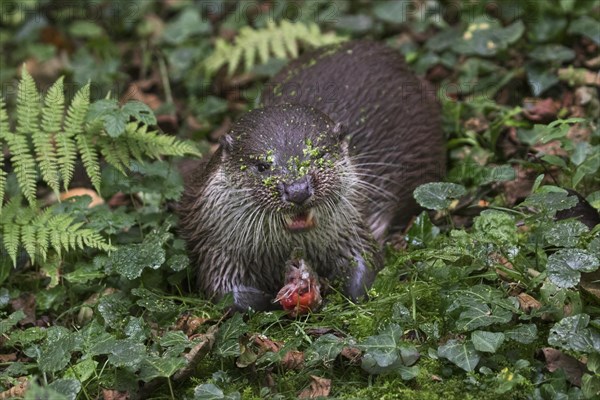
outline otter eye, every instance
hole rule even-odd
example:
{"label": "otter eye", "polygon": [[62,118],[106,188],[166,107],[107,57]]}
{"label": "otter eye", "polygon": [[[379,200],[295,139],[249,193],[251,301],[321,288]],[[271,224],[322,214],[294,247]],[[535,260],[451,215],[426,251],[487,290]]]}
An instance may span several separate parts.
{"label": "otter eye", "polygon": [[261,163],[257,163],[256,167],[258,172],[264,172],[270,170],[272,164],[264,162],[259,162]]}

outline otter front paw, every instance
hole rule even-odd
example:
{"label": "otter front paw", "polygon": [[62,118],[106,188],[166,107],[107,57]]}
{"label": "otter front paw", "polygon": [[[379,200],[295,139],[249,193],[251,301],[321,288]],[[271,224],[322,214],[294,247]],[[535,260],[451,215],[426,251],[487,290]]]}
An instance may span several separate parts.
{"label": "otter front paw", "polygon": [[355,255],[354,259],[351,266],[348,271],[348,276],[343,291],[345,295],[355,302],[366,297],[366,294],[372,285],[377,273],[381,268],[383,262],[380,256],[373,254],[368,261],[361,255]]}
{"label": "otter front paw", "polygon": [[232,293],[234,301],[233,307],[235,311],[239,311],[244,312],[251,308],[257,311],[266,311],[278,309],[280,308],[275,304],[273,304],[273,295],[251,286],[238,285],[233,288]]}

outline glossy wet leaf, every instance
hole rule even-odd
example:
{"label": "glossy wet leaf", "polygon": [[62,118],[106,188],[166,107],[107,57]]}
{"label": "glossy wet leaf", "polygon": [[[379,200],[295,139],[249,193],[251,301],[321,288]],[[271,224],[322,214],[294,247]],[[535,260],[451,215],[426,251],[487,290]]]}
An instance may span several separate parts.
{"label": "glossy wet leaf", "polygon": [[476,351],[491,353],[495,353],[500,347],[505,340],[505,336],[502,332],[498,332],[482,331],[478,330],[471,333],[471,340]]}
{"label": "glossy wet leaf", "polygon": [[436,210],[441,210],[449,207],[453,199],[457,199],[466,194],[466,189],[461,185],[443,182],[435,182],[421,185],[415,189],[413,196],[420,205],[426,208]]}
{"label": "glossy wet leaf", "polygon": [[240,356],[240,348],[239,339],[241,335],[247,332],[248,326],[244,323],[240,313],[236,313],[233,317],[224,323],[220,328],[216,335],[215,352],[219,357],[225,357]]}
{"label": "glossy wet leaf", "polygon": [[548,257],[548,261],[546,266],[549,280],[557,286],[561,288],[571,288],[578,284],[582,272],[592,272],[596,270],[600,267],[600,261],[598,257],[584,250],[578,249],[562,249],[553,254]]}
{"label": "glossy wet leaf", "polygon": [[590,316],[586,314],[581,314],[563,318],[552,327],[547,341],[550,345],[573,351],[599,353],[600,351],[600,331],[590,325]]}
{"label": "glossy wet leaf", "polygon": [[551,245],[563,247],[572,247],[576,246],[581,235],[589,230],[589,228],[581,222],[577,220],[565,220],[563,221],[558,221],[550,227],[550,228],[545,234],[545,238]]}
{"label": "glossy wet leaf", "polygon": [[472,343],[469,341],[462,341],[452,339],[438,348],[438,356],[447,359],[460,368],[468,372],[473,371],[479,362],[480,358]]}
{"label": "glossy wet leaf", "polygon": [[171,376],[186,365],[186,361],[182,356],[172,357],[168,356],[162,357],[151,355],[152,356],[145,357],[140,367],[139,378],[145,382],[148,382],[153,379],[162,377],[167,378]]}

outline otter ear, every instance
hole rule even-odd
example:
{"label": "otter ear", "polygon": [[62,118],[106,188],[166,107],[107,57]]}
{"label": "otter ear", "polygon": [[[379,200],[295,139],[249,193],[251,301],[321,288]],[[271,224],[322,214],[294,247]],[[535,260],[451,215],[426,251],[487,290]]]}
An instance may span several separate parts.
{"label": "otter ear", "polygon": [[224,152],[229,153],[233,150],[234,143],[234,139],[232,135],[228,134],[226,134],[221,137],[219,141],[221,146],[222,147]]}
{"label": "otter ear", "polygon": [[342,142],[348,139],[348,133],[344,126],[340,123],[336,123],[332,131],[332,132],[338,141]]}

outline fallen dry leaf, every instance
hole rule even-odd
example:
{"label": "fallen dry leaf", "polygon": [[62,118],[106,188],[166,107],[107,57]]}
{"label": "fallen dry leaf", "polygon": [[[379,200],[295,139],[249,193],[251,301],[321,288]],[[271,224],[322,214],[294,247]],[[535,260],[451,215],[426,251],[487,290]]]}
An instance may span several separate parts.
{"label": "fallen dry leaf", "polygon": [[552,348],[543,348],[542,350],[548,371],[553,372],[559,369],[563,370],[569,382],[577,386],[581,387],[581,381],[582,375],[587,371],[585,364],[584,364],[575,358],[560,351]]}
{"label": "fallen dry leaf", "polygon": [[92,200],[88,206],[90,208],[100,205],[104,204],[104,200],[93,190],[85,188],[74,188],[60,194],[60,201],[64,201],[70,198],[80,196],[85,196],[85,195],[89,196]]}
{"label": "fallen dry leaf", "polygon": [[331,379],[322,378],[317,376],[311,375],[311,381],[310,386],[302,391],[297,397],[305,399],[307,398],[328,397],[331,390]]}
{"label": "fallen dry leaf", "polygon": [[11,353],[7,354],[0,354],[0,363],[2,363],[13,362],[17,360],[17,354],[15,353]]}
{"label": "fallen dry leaf", "polygon": [[35,324],[36,320],[36,315],[35,311],[36,307],[36,300],[35,296],[31,293],[22,293],[18,298],[11,300],[11,305],[13,310],[16,311],[20,310],[24,312],[26,317],[18,323],[22,326],[30,324]]}
{"label": "fallen dry leaf", "polygon": [[300,351],[295,350],[291,350],[284,355],[282,359],[281,364],[286,370],[299,370],[303,367],[304,363],[304,353]]}
{"label": "fallen dry leaf", "polygon": [[104,400],[128,400],[130,397],[128,392],[123,392],[111,389],[102,389],[103,396]]}
{"label": "fallen dry leaf", "polygon": [[519,302],[520,307],[524,312],[529,313],[534,309],[540,309],[542,305],[541,303],[530,295],[524,292],[518,295],[517,298]]}
{"label": "fallen dry leaf", "polygon": [[22,398],[25,394],[28,386],[28,382],[26,377],[20,377],[16,379],[20,383],[7,390],[0,393],[0,400],[16,398]]}
{"label": "fallen dry leaf", "polygon": [[534,99],[528,98],[524,100],[524,107],[523,114],[528,120],[543,123],[549,123],[556,119],[558,111],[560,110],[560,103],[551,98],[541,99]]}

